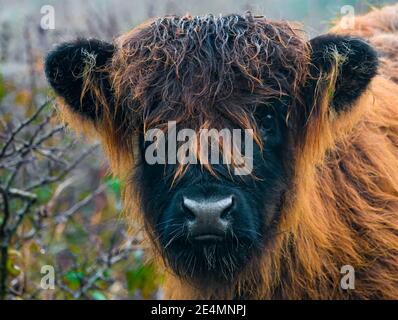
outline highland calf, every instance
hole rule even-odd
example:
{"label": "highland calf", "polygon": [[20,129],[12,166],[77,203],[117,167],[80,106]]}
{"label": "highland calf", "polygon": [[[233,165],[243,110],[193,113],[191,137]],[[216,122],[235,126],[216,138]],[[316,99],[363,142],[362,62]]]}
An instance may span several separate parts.
{"label": "highland calf", "polygon": [[[148,21],[118,38],[111,44],[95,40],[82,40],[61,44],[46,59],[46,73],[49,83],[62,99],[61,114],[74,129],[92,132],[101,138],[113,171],[125,184],[124,196],[127,218],[145,227],[145,233],[153,251],[153,257],[166,273],[165,293],[167,298],[288,299],[343,299],[398,298],[398,100],[397,69],[385,67],[398,64],[394,47],[398,42],[398,6],[390,6],[358,19],[358,26],[370,25],[367,31],[333,29],[332,33],[307,40],[302,32],[288,23],[250,15],[164,17]],[[253,142],[253,169],[250,174],[238,176],[230,172],[235,163],[207,164],[197,146],[190,149],[198,160],[197,164],[165,163],[148,163],[144,156],[148,145],[144,135],[151,129],[166,130],[169,121],[175,122],[177,129],[188,128],[196,132],[202,129],[252,129]],[[340,285],[340,268],[349,264],[355,269],[355,290],[344,290]],[[381,31],[370,26],[382,15],[390,17],[379,22]],[[219,139],[220,153],[224,142]]]}

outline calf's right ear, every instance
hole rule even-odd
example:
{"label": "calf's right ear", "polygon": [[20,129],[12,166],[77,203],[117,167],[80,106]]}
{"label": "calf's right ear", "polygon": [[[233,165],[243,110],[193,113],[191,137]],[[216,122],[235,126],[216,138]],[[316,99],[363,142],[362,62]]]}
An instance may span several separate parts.
{"label": "calf's right ear", "polygon": [[79,39],[75,41],[63,43],[50,52],[46,58],[45,63],[45,73],[49,83],[57,95],[61,96],[72,111],[78,114],[86,119],[94,121],[101,117],[101,109],[97,104],[94,91],[101,92],[109,104],[112,99],[112,92],[108,73],[105,68],[111,61],[115,48],[113,44],[93,39],[88,40],[84,39]]}

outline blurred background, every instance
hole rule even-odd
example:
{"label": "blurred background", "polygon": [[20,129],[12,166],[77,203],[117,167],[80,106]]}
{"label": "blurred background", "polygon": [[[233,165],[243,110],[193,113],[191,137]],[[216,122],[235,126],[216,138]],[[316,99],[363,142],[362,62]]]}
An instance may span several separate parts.
{"label": "blurred background", "polygon": [[[341,7],[351,5],[356,15],[395,1],[327,0],[200,0],[92,0],[88,1],[74,0],[53,1],[45,0],[0,0],[0,299],[134,299],[161,298],[162,276],[146,258],[145,248],[141,243],[139,233],[130,234],[128,221],[123,218],[119,181],[109,175],[107,164],[99,145],[79,140],[55,120],[53,96],[46,84],[43,73],[43,56],[56,44],[78,37],[94,37],[109,41],[151,17],[171,14],[242,13],[248,9],[254,14],[276,19],[300,21],[310,37],[327,31],[333,21],[343,14]],[[44,14],[40,11],[46,4],[54,7],[55,29],[45,30],[39,25]],[[54,270],[54,287],[48,277]]]}

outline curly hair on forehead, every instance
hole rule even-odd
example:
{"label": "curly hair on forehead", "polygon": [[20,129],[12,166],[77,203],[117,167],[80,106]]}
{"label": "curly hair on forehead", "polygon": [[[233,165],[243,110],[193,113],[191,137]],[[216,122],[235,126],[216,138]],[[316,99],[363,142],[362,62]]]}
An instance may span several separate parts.
{"label": "curly hair on forehead", "polygon": [[[112,86],[115,90],[117,105],[130,108],[140,115],[140,124],[147,128],[171,118],[179,122],[195,117],[194,125],[199,126],[203,125],[197,119],[212,121],[221,115],[241,127],[254,127],[244,107],[259,102],[266,102],[272,98],[286,96],[297,96],[298,90],[307,74],[309,60],[307,43],[298,32],[286,22],[274,22],[261,17],[236,15],[220,16],[206,15],[204,16],[173,16],[156,19],[134,29],[116,40],[117,50],[110,67]],[[241,112],[234,112],[234,101],[242,108]],[[163,107],[155,108],[160,103]]]}
{"label": "curly hair on forehead", "polygon": [[[82,96],[90,94],[95,102],[96,111],[102,114],[102,124],[106,130],[105,140],[114,163],[120,163],[121,154],[134,153],[131,137],[139,132],[145,132],[151,128],[167,128],[167,121],[176,121],[177,125],[183,125],[196,131],[205,128],[238,128],[254,130],[254,141],[262,148],[262,144],[253,115],[253,107],[260,105],[265,107],[270,100],[286,97],[293,97],[286,114],[290,113],[300,99],[299,91],[308,75],[310,60],[309,46],[300,29],[282,21],[274,21],[249,14],[243,15],[170,16],[151,20],[133,29],[115,40],[115,51],[110,63],[101,68],[101,73],[108,76],[113,97],[110,102],[95,75],[99,70],[86,63]],[[212,166],[206,166],[210,171]],[[202,156],[197,154],[198,160]]]}

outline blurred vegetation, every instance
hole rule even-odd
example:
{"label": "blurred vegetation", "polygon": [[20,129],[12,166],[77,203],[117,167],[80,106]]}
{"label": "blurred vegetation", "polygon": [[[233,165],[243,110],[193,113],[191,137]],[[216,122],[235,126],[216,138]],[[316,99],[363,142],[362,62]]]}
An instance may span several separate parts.
{"label": "blurred vegetation", "polygon": [[[0,298],[47,299],[96,299],[153,298],[157,296],[158,278],[152,265],[144,264],[144,255],[137,235],[129,236],[126,224],[120,216],[121,202],[119,181],[109,176],[107,165],[103,160],[98,145],[91,146],[83,142],[79,142],[59,124],[55,120],[52,100],[40,102],[40,89],[25,90],[1,78],[0,159],[0,203],[2,210],[0,217]],[[42,276],[41,268],[47,264],[55,268],[55,290],[44,290],[40,286]]]}
{"label": "blurred vegetation", "polygon": [[[366,11],[370,7],[393,1],[325,0],[291,0],[282,2],[275,0],[260,1],[230,0],[178,1],[174,0],[132,1],[112,0],[80,1],[0,0],[0,121],[0,299],[135,299],[160,297],[162,276],[157,273],[153,264],[146,263],[146,253],[140,242],[140,234],[128,234],[128,221],[121,218],[120,182],[108,175],[108,166],[98,145],[91,145],[76,138],[55,120],[54,101],[43,77],[43,56],[57,43],[80,36],[95,37],[110,40],[149,17],[167,14],[183,14],[188,11],[194,14],[242,12],[249,9],[256,14],[264,14],[268,17],[302,21],[311,35],[327,29],[331,19],[337,16],[342,5],[350,4],[356,8],[356,12]],[[45,4],[55,5],[56,30],[44,30],[40,28],[40,7]],[[55,290],[45,290],[41,287],[42,269],[46,264],[55,268]]]}

